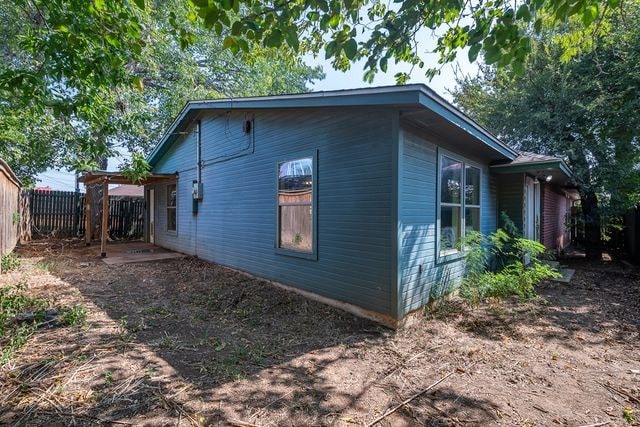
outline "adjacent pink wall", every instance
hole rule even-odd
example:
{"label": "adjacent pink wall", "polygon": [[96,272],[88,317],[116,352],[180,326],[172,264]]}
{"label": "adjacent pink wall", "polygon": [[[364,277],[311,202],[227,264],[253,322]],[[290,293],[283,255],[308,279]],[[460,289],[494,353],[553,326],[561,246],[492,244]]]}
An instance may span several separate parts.
{"label": "adjacent pink wall", "polygon": [[567,215],[570,210],[570,199],[563,195],[555,192],[551,186],[545,185],[543,191],[543,207],[542,242],[548,249],[561,249],[565,247],[569,244],[570,240],[569,230],[566,225],[567,221]]}

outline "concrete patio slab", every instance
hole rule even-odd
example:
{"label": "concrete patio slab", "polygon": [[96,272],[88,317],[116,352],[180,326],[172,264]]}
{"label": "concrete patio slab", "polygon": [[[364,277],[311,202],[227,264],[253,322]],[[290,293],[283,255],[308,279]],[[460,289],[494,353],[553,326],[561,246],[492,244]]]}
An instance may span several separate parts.
{"label": "concrete patio slab", "polygon": [[562,275],[562,277],[560,278],[554,279],[554,281],[564,283],[570,283],[571,280],[575,272],[575,269],[566,268],[562,268],[559,270]]}
{"label": "concrete patio slab", "polygon": [[140,262],[154,261],[166,259],[182,258],[186,255],[161,248],[150,243],[140,242],[127,242],[125,243],[110,243],[107,247],[107,256],[101,260],[108,265],[117,265]]}

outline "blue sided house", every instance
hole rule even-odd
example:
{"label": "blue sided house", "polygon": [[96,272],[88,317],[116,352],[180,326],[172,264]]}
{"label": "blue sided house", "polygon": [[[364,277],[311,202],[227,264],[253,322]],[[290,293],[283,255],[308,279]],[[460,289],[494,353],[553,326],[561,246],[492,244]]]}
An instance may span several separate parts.
{"label": "blue sided house", "polygon": [[[464,252],[458,248],[469,229],[491,234],[499,225],[499,211],[506,210],[529,238],[543,239],[545,219],[544,194],[551,191],[570,210],[569,170],[560,159],[514,151],[423,84],[277,96],[188,102],[148,159],[155,174],[175,174],[175,180],[145,186],[148,212],[147,238],[152,243],[255,275],[328,303],[394,327],[409,313],[454,288],[464,273]],[[547,222],[554,222],[554,233],[565,232],[557,226],[559,214],[550,207]]]}

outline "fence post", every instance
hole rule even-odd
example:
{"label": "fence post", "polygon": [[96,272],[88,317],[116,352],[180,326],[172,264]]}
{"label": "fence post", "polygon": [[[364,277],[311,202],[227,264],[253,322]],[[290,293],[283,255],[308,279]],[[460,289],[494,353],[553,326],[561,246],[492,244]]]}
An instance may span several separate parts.
{"label": "fence post", "polygon": [[31,195],[33,194],[33,190],[25,190],[20,193],[19,210],[19,241],[23,243],[31,240],[32,235],[31,224]]}

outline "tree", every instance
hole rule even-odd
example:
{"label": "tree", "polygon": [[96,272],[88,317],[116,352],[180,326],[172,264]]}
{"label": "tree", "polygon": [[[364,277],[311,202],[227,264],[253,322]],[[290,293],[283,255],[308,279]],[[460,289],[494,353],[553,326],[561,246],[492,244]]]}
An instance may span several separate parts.
{"label": "tree", "polygon": [[[470,61],[475,61],[481,52],[487,64],[511,65],[516,72],[521,73],[525,59],[531,49],[532,35],[542,33],[546,27],[559,25],[573,18],[582,24],[578,32],[597,33],[600,20],[610,10],[620,8],[621,0],[523,0],[514,3],[503,0],[415,0],[397,1],[390,5],[378,0],[188,0],[193,8],[188,15],[193,22],[197,21],[221,35],[230,30],[224,45],[233,51],[249,51],[249,42],[256,42],[265,46],[277,47],[286,46],[296,51],[319,53],[323,51],[337,69],[348,69],[353,61],[365,59],[365,78],[370,81],[378,71],[386,72],[389,61],[406,62],[421,68],[426,67],[418,44],[421,30],[429,29],[437,39],[436,51],[440,64],[453,61],[460,50],[467,48]],[[565,54],[570,56],[579,51],[582,43],[574,36],[565,49]],[[440,72],[436,66],[426,69],[427,78]],[[409,75],[401,73],[396,75],[398,83],[406,82]]]}
{"label": "tree", "polygon": [[478,77],[459,79],[454,100],[463,110],[494,131],[513,147],[562,157],[568,161],[579,189],[585,229],[587,255],[593,259],[601,256],[601,224],[603,211],[609,215],[622,212],[640,201],[640,3],[628,3],[625,11],[614,15],[604,23],[608,31],[597,39],[592,49],[567,62],[562,60],[563,48],[560,44],[568,29],[547,32],[535,42],[522,78],[494,67],[485,67]]}
{"label": "tree", "polygon": [[[255,45],[248,54],[236,55],[223,47],[223,38],[186,21],[179,24],[190,32],[189,44],[180,46],[170,14],[186,15],[183,1],[175,0],[161,2],[154,8],[125,4],[112,8],[114,2],[41,2],[32,0],[18,3],[0,1],[0,35],[4,42],[0,62],[0,153],[26,182],[47,167],[68,166],[74,169],[90,169],[122,148],[128,151],[146,152],[168,126],[188,99],[271,94],[306,91],[308,82],[324,77],[321,68],[306,66],[296,55]],[[97,23],[104,18],[112,19],[114,14],[131,16],[117,30],[124,31],[132,25],[140,31],[133,36],[113,34]]]}
{"label": "tree", "polygon": [[[378,0],[134,0],[0,0],[0,37],[3,56],[0,60],[0,108],[3,115],[30,112],[35,123],[42,116],[64,121],[61,130],[71,126],[72,134],[60,136],[60,143],[73,154],[85,153],[74,160],[79,167],[88,167],[92,160],[109,155],[113,135],[127,135],[126,142],[135,128],[147,122],[139,115],[121,114],[133,98],[134,87],[146,99],[145,88],[153,85],[150,76],[159,69],[149,66],[148,54],[156,48],[156,42],[187,51],[194,48],[203,36],[201,28],[209,29],[223,49],[246,59],[234,59],[254,66],[255,53],[264,48],[284,66],[296,62],[299,71],[303,66],[296,59],[300,53],[324,53],[337,69],[348,69],[354,61],[365,60],[365,78],[371,81],[378,71],[386,72],[389,61],[406,62],[418,67],[426,67],[417,43],[422,30],[431,30],[436,36],[440,64],[452,61],[460,50],[468,48],[469,59],[474,62],[481,53],[486,63],[511,68],[521,74],[534,36],[569,20],[580,21],[580,28],[565,37],[562,57],[568,58],[590,45],[589,38],[599,34],[603,17],[621,5],[621,0],[523,0],[516,4],[503,0],[409,0],[388,5]],[[270,76],[289,75],[285,66]],[[428,78],[438,72],[437,66],[426,69]],[[397,74],[398,83],[407,82],[408,74]],[[160,72],[161,76],[177,77],[177,73]],[[272,61],[261,62],[267,72]],[[149,137],[143,134],[138,141]]]}

